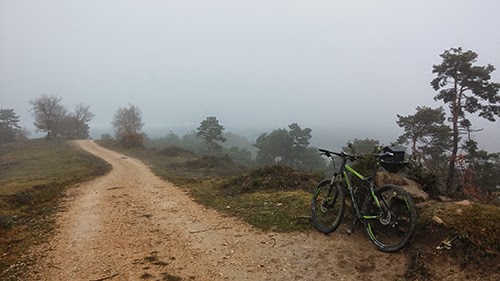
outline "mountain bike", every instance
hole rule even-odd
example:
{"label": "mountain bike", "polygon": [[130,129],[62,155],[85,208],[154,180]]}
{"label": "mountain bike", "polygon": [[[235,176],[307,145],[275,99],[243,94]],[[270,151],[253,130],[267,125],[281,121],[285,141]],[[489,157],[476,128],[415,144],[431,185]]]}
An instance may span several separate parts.
{"label": "mountain bike", "polygon": [[[395,252],[407,245],[415,228],[416,220],[416,210],[411,196],[401,187],[394,185],[384,185],[380,187],[376,187],[373,180],[375,174],[365,177],[348,165],[348,161],[354,162],[364,157],[350,155],[344,152],[339,153],[319,148],[320,153],[334,160],[334,156],[340,157],[342,161],[339,169],[335,171],[332,178],[321,181],[313,194],[311,207],[313,223],[318,230],[325,234],[330,234],[338,228],[342,221],[344,214],[346,202],[346,189],[351,199],[354,219],[351,227],[346,230],[349,235],[353,232],[357,223],[362,222],[367,232],[369,238],[379,250],[386,252]],[[358,195],[359,188],[352,185],[349,175],[359,178],[363,183],[368,192],[363,202],[361,210]],[[375,155],[379,160],[394,156],[389,152]]]}

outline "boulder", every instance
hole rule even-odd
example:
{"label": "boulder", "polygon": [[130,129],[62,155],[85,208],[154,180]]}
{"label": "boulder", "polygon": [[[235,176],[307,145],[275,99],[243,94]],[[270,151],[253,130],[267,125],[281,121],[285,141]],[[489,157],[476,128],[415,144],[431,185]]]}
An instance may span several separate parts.
{"label": "boulder", "polygon": [[417,200],[424,201],[429,200],[429,195],[424,191],[422,189],[420,185],[414,181],[409,179],[393,173],[383,172],[378,172],[375,176],[374,181],[375,185],[379,187],[389,184],[400,186],[404,189],[409,193],[411,197]]}

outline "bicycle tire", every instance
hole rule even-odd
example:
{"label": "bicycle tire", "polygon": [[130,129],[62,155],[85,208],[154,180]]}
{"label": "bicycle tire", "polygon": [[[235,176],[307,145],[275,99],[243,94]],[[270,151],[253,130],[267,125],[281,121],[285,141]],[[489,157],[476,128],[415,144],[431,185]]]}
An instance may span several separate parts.
{"label": "bicycle tire", "polygon": [[343,189],[339,184],[335,183],[331,186],[331,180],[325,179],[319,183],[313,195],[311,204],[312,220],[317,230],[325,234],[329,234],[338,228],[343,218],[345,207],[345,193]]}
{"label": "bicycle tire", "polygon": [[376,246],[380,250],[386,252],[396,252],[400,250],[408,244],[414,231],[417,217],[414,203],[410,195],[401,187],[394,185],[385,185],[375,191],[375,195],[386,215],[380,216],[380,210],[374,200],[373,196],[369,195],[365,201],[363,208],[363,216],[365,220],[366,230],[370,239]]}

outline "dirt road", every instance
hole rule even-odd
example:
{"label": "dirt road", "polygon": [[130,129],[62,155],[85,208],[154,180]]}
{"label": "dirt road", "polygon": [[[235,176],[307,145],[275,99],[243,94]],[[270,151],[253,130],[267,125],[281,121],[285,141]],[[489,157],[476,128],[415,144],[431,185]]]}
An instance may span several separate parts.
{"label": "dirt road", "polygon": [[327,237],[314,231],[302,233],[285,234],[260,231],[247,224],[221,214],[194,203],[182,190],[152,174],[149,168],[139,161],[100,147],[92,141],[76,141],[78,146],[112,164],[113,170],[107,175],[70,189],[57,219],[57,231],[55,236],[44,248],[44,255],[39,261],[30,278],[36,280],[283,280],[363,280],[391,280],[404,273],[407,261],[403,254],[386,254],[376,250],[361,230],[349,237],[342,230]]}

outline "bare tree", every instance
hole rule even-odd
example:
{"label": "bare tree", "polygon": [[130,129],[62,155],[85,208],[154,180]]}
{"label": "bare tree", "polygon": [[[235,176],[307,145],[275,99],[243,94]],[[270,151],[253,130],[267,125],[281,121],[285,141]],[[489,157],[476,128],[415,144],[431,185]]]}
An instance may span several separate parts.
{"label": "bare tree", "polygon": [[76,134],[77,138],[88,138],[89,130],[88,122],[94,117],[94,115],[90,110],[90,106],[82,103],[77,105],[76,104],[73,115],[75,123]]}
{"label": "bare tree", "polygon": [[129,107],[120,108],[116,111],[113,118],[112,125],[115,131],[115,135],[117,139],[121,139],[121,137],[127,134],[136,134],[140,133],[142,128],[144,124],[142,121],[142,113],[139,107],[129,104]]}
{"label": "bare tree", "polygon": [[56,128],[58,122],[66,113],[66,109],[61,103],[62,97],[43,95],[33,100],[30,100],[29,103],[31,106],[30,110],[35,120],[34,124],[38,130],[45,131],[47,132],[47,138],[50,139],[52,131]]}

